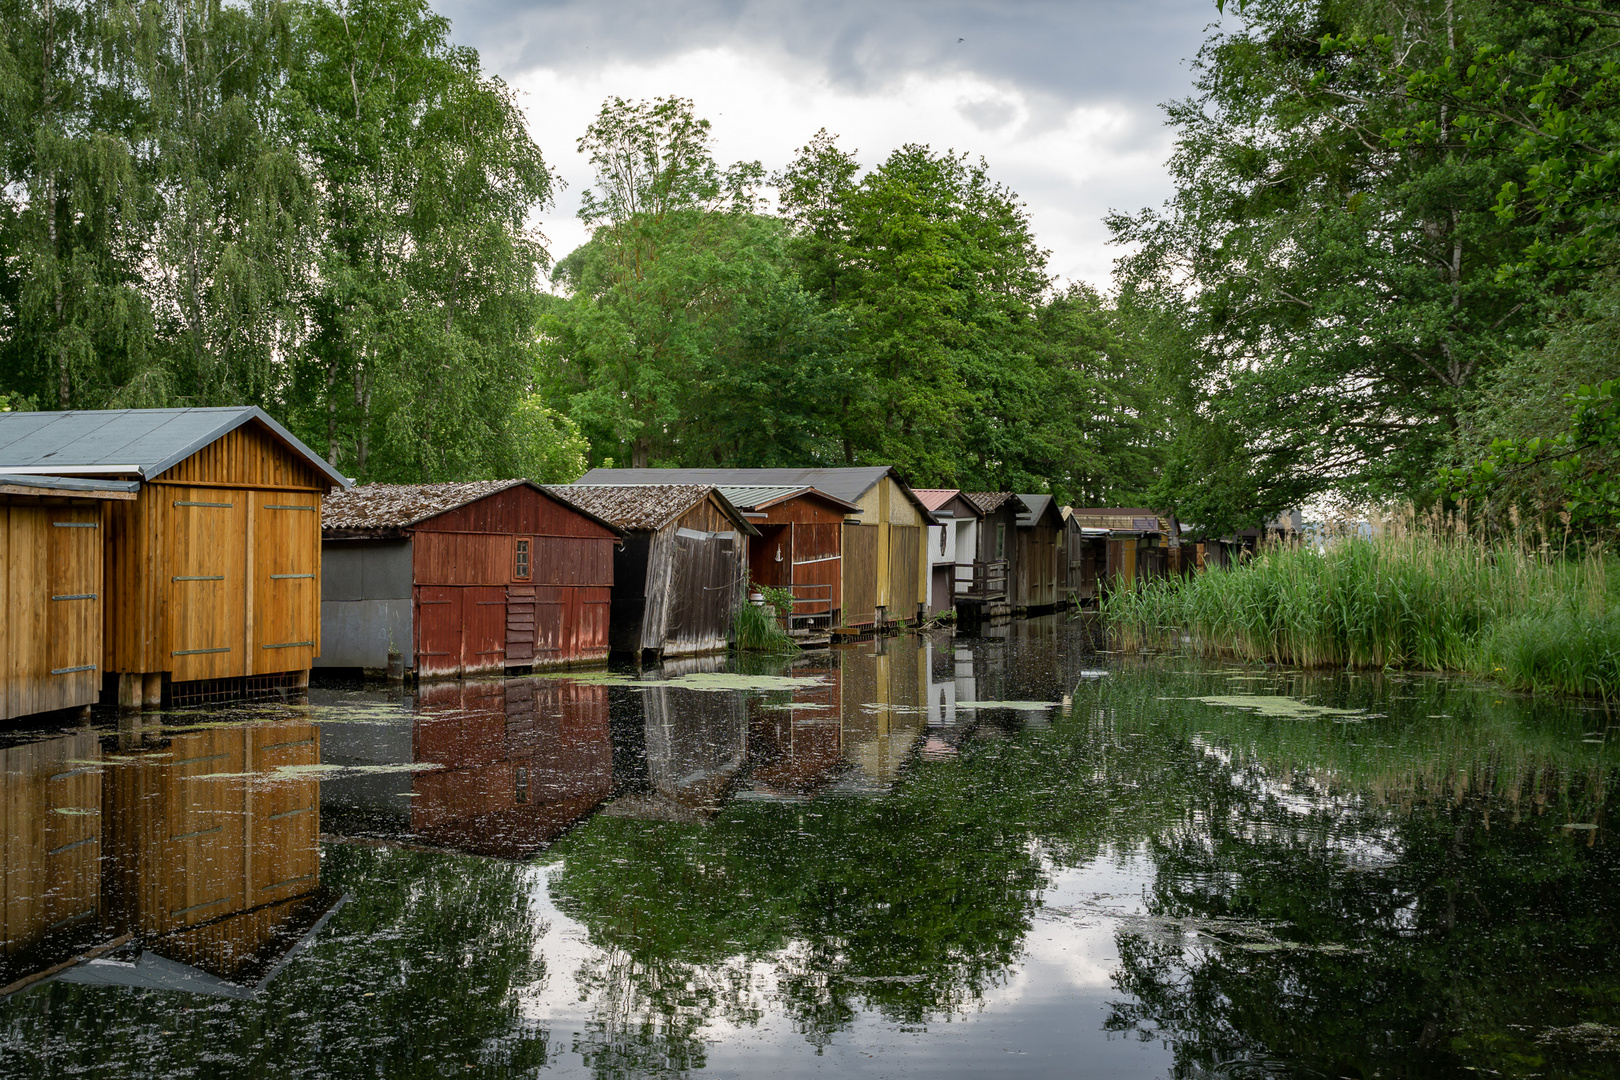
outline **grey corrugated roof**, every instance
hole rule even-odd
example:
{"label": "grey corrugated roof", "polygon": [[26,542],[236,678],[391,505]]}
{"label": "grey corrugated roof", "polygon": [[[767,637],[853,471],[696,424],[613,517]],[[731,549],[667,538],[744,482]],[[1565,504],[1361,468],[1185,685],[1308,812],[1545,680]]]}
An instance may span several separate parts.
{"label": "grey corrugated roof", "polygon": [[[811,487],[853,504],[883,478],[895,472],[890,466],[832,468],[766,468],[592,469],[576,482],[582,484],[703,484],[734,487],[767,486]],[[913,494],[912,501],[931,522],[931,514]],[[912,491],[898,475],[894,474],[908,493]]]}
{"label": "grey corrugated roof", "polygon": [[[1016,497],[1024,503],[1026,510],[1019,513],[1016,522],[1018,527],[1032,527],[1053,505],[1053,497],[1049,495],[1037,494],[1021,494]],[[1061,513],[1058,518],[1061,522]]]}
{"label": "grey corrugated roof", "polygon": [[91,497],[112,493],[133,494],[139,492],[140,482],[93,478],[74,478],[15,474],[0,477],[0,488],[8,489],[25,488],[31,491],[36,490],[42,495],[50,493],[81,494]]}
{"label": "grey corrugated roof", "polygon": [[634,531],[657,530],[664,528],[712,493],[741,529],[752,536],[758,532],[730,502],[717,486],[700,484],[581,484],[548,486],[544,489],[555,494],[581,509],[622,529]]}
{"label": "grey corrugated roof", "polygon": [[203,408],[0,413],[0,474],[84,474],[131,475],[150,480],[243,424],[258,422],[342,489],[350,486],[350,481],[258,407]]}
{"label": "grey corrugated roof", "polygon": [[746,486],[718,485],[718,489],[735,506],[743,510],[751,510],[761,506],[771,505],[800,494],[812,493],[836,505],[853,509],[853,503],[814,488],[802,485],[752,485]]}

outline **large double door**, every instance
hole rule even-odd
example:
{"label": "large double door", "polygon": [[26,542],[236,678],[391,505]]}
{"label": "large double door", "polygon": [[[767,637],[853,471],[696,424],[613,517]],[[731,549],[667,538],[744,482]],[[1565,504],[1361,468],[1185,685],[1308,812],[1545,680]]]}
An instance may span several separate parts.
{"label": "large double door", "polygon": [[163,491],[168,559],[167,614],[171,679],[180,682],[310,669],[319,647],[320,500],[316,493],[166,486]]}
{"label": "large double door", "polygon": [[443,677],[504,670],[506,660],[507,616],[506,587],[501,585],[460,586],[456,585],[418,585],[416,591],[415,647],[419,675],[426,677]]}

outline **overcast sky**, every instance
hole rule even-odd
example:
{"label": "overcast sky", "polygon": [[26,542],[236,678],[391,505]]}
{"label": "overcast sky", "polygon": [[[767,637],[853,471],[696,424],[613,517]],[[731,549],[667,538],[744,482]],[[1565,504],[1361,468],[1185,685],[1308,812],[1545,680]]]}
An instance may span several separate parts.
{"label": "overcast sky", "polygon": [[1050,252],[1053,273],[1106,288],[1114,256],[1101,218],[1109,210],[1160,204],[1170,192],[1163,166],[1171,146],[1159,104],[1188,95],[1192,78],[1188,64],[1217,14],[1212,0],[674,0],[435,0],[435,7],[453,20],[453,40],[478,48],[485,66],[517,88],[534,137],[569,185],[542,225],[558,258],[586,238],[575,212],[591,174],[575,143],[605,98],[685,95],[712,124],[719,161],[761,160],[768,170],[778,169],[823,126],[870,167],[905,142],[983,155],[994,178],[1015,190],[1028,204],[1037,238]]}

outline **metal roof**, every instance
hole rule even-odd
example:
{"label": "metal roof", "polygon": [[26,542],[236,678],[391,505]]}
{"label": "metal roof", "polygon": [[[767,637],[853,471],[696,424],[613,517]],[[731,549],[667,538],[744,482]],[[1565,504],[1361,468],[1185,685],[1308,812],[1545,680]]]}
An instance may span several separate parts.
{"label": "metal roof", "polygon": [[[1053,496],[1041,494],[1021,494],[1016,497],[1025,505],[1026,510],[1019,513],[1016,523],[1019,527],[1033,527],[1049,510],[1054,508]],[[1058,512],[1058,518],[1061,523],[1062,515]]]}
{"label": "metal roof", "polygon": [[959,493],[958,489],[914,489],[914,493],[927,509],[931,511],[936,511],[953,497]]}
{"label": "metal roof", "polygon": [[516,479],[411,485],[369,484],[347,490],[335,490],[323,500],[322,525],[324,531],[383,531],[407,528],[458,508],[518,486],[529,486],[619,534],[624,531],[548,488],[522,478]]}
{"label": "metal roof", "polygon": [[547,486],[545,490],[558,495],[577,507],[624,530],[639,531],[657,531],[669,525],[705,498],[714,496],[740,529],[751,536],[759,534],[717,486],[702,484],[612,484],[580,482],[572,485]]}
{"label": "metal roof", "polygon": [[0,476],[0,494],[49,495],[117,500],[135,498],[140,486],[139,482],[107,479],[20,475]]}
{"label": "metal roof", "polygon": [[258,407],[229,407],[0,413],[0,475],[19,474],[76,475],[90,474],[136,476],[149,480],[244,424],[257,422],[340,488],[350,487],[350,481]]}
{"label": "metal roof", "polygon": [[854,504],[813,487],[801,485],[718,485],[718,489],[733,505],[743,510],[755,510],[775,505],[801,495],[809,494],[846,510],[856,509]]}
{"label": "metal roof", "polygon": [[577,483],[582,484],[703,484],[734,487],[765,486],[811,487],[853,504],[882,479],[892,475],[931,522],[931,515],[896,471],[890,465],[834,468],[692,468],[648,469],[596,468],[586,473]]}

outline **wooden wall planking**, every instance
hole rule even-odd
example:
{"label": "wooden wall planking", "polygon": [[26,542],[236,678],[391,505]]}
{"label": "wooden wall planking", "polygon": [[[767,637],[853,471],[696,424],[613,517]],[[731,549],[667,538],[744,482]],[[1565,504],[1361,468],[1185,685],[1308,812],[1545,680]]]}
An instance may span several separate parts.
{"label": "wooden wall planking", "polygon": [[236,428],[141,487],[137,500],[110,504],[106,540],[103,670],[117,673],[167,673],[177,682],[307,670],[319,651],[320,496],[329,487],[325,476],[257,424]]}
{"label": "wooden wall planking", "polygon": [[915,619],[926,594],[919,568],[923,560],[923,547],[926,537],[926,529],[916,525],[890,525],[891,538],[889,557],[889,603],[886,614],[889,619]]}
{"label": "wooden wall planking", "polygon": [[880,526],[849,523],[843,526],[842,542],[843,592],[842,622],[850,627],[875,624],[878,595],[879,563],[878,559]]}
{"label": "wooden wall planking", "polygon": [[94,503],[20,497],[0,501],[0,617],[0,719],[91,704],[99,695],[102,654],[102,508]]}

